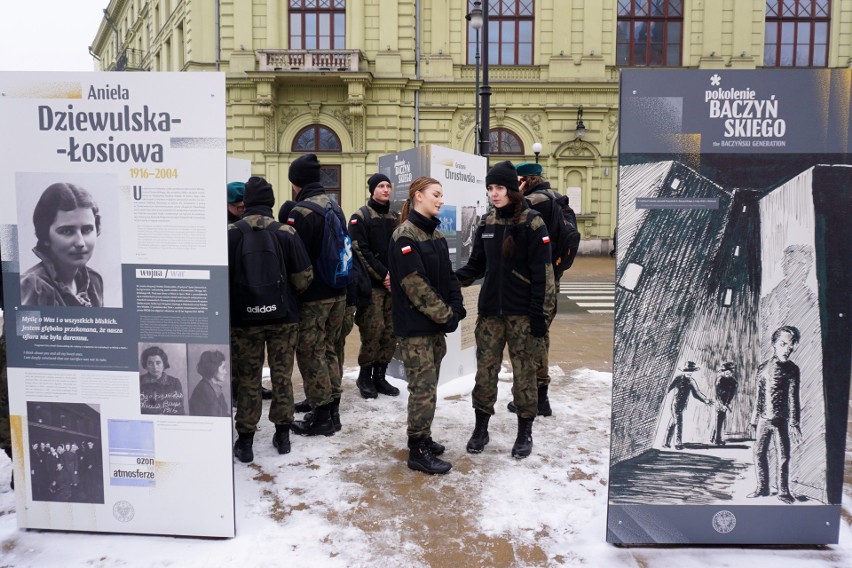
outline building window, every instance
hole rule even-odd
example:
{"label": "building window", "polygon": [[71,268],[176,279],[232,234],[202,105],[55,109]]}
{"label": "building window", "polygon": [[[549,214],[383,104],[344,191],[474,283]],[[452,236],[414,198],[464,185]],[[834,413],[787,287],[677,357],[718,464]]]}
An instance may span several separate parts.
{"label": "building window", "polygon": [[669,67],[681,65],[683,24],[683,0],[618,0],[617,45],[616,64],[620,66],[634,66]]}
{"label": "building window", "polygon": [[316,50],[345,49],[345,0],[289,0],[290,36],[290,49],[309,50]]}
{"label": "building window", "polygon": [[524,150],[523,144],[518,136],[510,130],[502,128],[490,129],[490,155],[524,155]]}
{"label": "building window", "polygon": [[[489,2],[489,65],[533,65],[533,55],[534,0],[500,0]],[[475,64],[476,42],[477,32],[468,24],[468,64]],[[473,8],[474,4],[473,0],[468,0],[468,14]]]}
{"label": "building window", "polygon": [[328,128],[318,124],[314,124],[304,128],[295,136],[291,150],[294,152],[342,152],[342,147],[341,142],[335,133]]}
{"label": "building window", "polygon": [[830,0],[766,0],[766,14],[764,56],[764,67],[826,67],[827,62],[830,15]]}
{"label": "building window", "polygon": [[[330,128],[317,124],[313,124],[302,129],[294,138],[290,151],[301,153],[342,152],[342,146],[339,138]],[[341,165],[330,165],[322,164],[320,170],[320,181],[329,196],[339,204],[341,196]]]}

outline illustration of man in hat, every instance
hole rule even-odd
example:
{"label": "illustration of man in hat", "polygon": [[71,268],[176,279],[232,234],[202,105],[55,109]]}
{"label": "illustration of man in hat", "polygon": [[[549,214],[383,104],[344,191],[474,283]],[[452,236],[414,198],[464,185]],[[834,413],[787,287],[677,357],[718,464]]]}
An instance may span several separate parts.
{"label": "illustration of man in hat", "polygon": [[710,441],[718,446],[726,445],[722,433],[727,414],[730,410],[730,406],[733,399],[736,394],[738,386],[738,381],[734,374],[735,367],[734,363],[729,361],[722,364],[719,370],[720,373],[715,382],[716,410],[716,421],[715,428]]}
{"label": "illustration of man in hat", "polygon": [[691,360],[681,369],[682,374],[676,375],[666,392],[675,391],[672,403],[672,415],[668,427],[664,447],[671,447],[672,436],[676,433],[675,442],[675,449],[679,450],[683,449],[682,435],[683,427],[683,414],[687,406],[690,394],[707,405],[713,405],[713,400],[706,398],[700,391],[695,380],[691,374],[700,368]]}

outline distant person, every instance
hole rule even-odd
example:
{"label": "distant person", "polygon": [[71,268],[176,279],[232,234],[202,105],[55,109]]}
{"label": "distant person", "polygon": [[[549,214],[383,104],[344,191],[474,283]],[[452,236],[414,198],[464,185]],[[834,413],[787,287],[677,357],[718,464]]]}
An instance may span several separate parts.
{"label": "distant person", "polygon": [[539,213],[529,208],[520,192],[517,171],[510,161],[504,161],[493,166],[485,176],[488,197],[494,209],[479,221],[472,253],[466,265],[455,273],[463,287],[484,277],[478,300],[478,316],[475,329],[477,369],[472,397],[476,423],[466,448],[468,453],[481,453],[489,441],[488,426],[497,398],[498,375],[503,359],[504,348],[508,345],[513,375],[513,396],[516,406],[518,429],[511,455],[519,460],[529,456],[533,447],[532,430],[533,422],[538,413],[538,394],[536,378],[536,367],[545,348],[544,339],[547,333],[548,318],[555,300],[555,287],[551,261],[550,241],[545,223]]}
{"label": "distant person", "polygon": [[362,397],[366,399],[375,398],[380,394],[394,397],[399,395],[399,389],[389,384],[386,379],[386,371],[395,351],[396,343],[393,331],[390,285],[390,276],[388,268],[388,249],[391,237],[398,223],[399,215],[390,209],[392,186],[389,178],[381,173],[375,173],[367,180],[370,196],[368,202],[352,215],[349,222],[349,229],[354,253],[361,261],[369,276],[372,290],[370,303],[357,309],[355,322],[358,326],[361,340],[358,362],[360,369],[356,384]]}
{"label": "distant person", "polygon": [[304,383],[305,393],[312,410],[303,420],[293,422],[291,429],[295,434],[308,436],[321,435],[330,436],[341,429],[339,408],[342,394],[342,376],[338,359],[337,348],[346,312],[346,288],[334,288],[320,278],[319,264],[323,243],[325,216],[316,212],[312,207],[331,207],[342,220],[343,227],[346,228],[346,220],[338,205],[334,203],[320,182],[320,163],[316,154],[304,154],[291,163],[288,174],[297,202],[285,204],[279,214],[279,220],[293,227],[303,242],[312,263],[314,278],[309,288],[299,296],[299,338],[296,350],[296,358]]}
{"label": "distant person", "polygon": [[292,451],[289,434],[294,417],[292,378],[294,355],[298,340],[299,312],[297,295],[308,289],[313,277],[311,262],[303,244],[293,228],[276,221],[273,216],[275,198],[272,185],[263,177],[253,176],[247,181],[245,193],[245,216],[228,228],[231,330],[231,357],[233,374],[238,385],[237,410],[234,422],[238,437],[234,445],[234,455],[241,463],[253,462],[253,440],[262,412],[261,382],[264,359],[268,360],[272,384],[272,398],[269,410],[269,419],[276,427],[271,443],[281,455]]}
{"label": "distant person", "polygon": [[231,224],[241,219],[245,211],[244,197],[245,187],[245,183],[241,182],[231,182],[227,184],[227,214],[228,224]]}
{"label": "distant person", "polygon": [[185,415],[183,387],[180,380],[165,371],[170,368],[168,354],[158,346],[150,346],[143,351],[140,358],[140,363],[145,372],[140,374],[140,400],[142,414]]}
{"label": "distant person", "polygon": [[33,222],[37,243],[33,251],[41,261],[20,276],[21,304],[28,306],[68,306],[99,307],[103,306],[103,281],[100,274],[87,266],[92,256],[101,227],[101,218],[98,207],[87,190],[70,183],[54,183],[44,190],[34,209]]}
{"label": "distant person", "polygon": [[671,407],[672,415],[667,430],[665,441],[663,447],[667,448],[671,447],[672,438],[675,437],[675,449],[679,450],[683,449],[683,415],[687,407],[690,395],[707,405],[712,405],[713,401],[702,394],[692,374],[701,369],[692,361],[688,361],[686,365],[681,368],[681,373],[675,377],[668,387],[667,392],[675,391]]}
{"label": "distant person", "polygon": [[226,356],[219,350],[209,350],[202,353],[199,359],[196,369],[201,378],[198,384],[194,388],[189,400],[189,414],[196,416],[218,416],[223,417],[230,416],[230,407],[227,403],[224,392],[225,381],[227,377]]}
{"label": "distant person", "polygon": [[438,228],[440,221],[438,217],[443,201],[443,190],[438,180],[422,177],[412,181],[409,187],[408,198],[400,213],[400,224],[394,232],[390,243],[388,264],[391,287],[393,330],[399,341],[400,355],[405,366],[409,394],[407,428],[409,455],[407,463],[409,468],[431,474],[445,474],[453,465],[437,457],[444,453],[446,447],[432,440],[431,428],[436,408],[436,396],[441,362],[447,351],[445,334],[453,332],[466,314],[458,280],[453,274],[447,241]]}
{"label": "distant person", "polygon": [[775,330],[771,338],[773,356],[759,366],[757,372],[757,397],[750,426],[756,440],[754,445],[757,488],[746,497],[753,498],[769,495],[769,449],[774,439],[777,450],[778,490],[778,499],[788,504],[796,501],[789,488],[789,473],[791,454],[791,438],[797,443],[801,442],[800,372],[799,367],[788,359],[799,344],[801,337],[798,328],[785,325]]}
{"label": "distant person", "polygon": [[720,369],[720,373],[715,382],[716,410],[716,415],[715,428],[710,442],[720,446],[726,445],[723,434],[724,425],[727,415],[730,410],[731,404],[737,392],[738,386],[738,381],[734,374],[735,366],[733,362],[725,362]]}

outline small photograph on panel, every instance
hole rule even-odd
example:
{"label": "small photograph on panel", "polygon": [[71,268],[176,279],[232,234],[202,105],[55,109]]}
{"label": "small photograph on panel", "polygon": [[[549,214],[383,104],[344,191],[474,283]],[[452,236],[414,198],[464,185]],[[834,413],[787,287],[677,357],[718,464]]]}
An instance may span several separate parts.
{"label": "small photograph on panel", "polygon": [[29,470],[33,501],[42,501],[104,504],[102,441],[99,406],[79,403],[37,402],[30,400],[27,404],[27,418],[29,449]]}
{"label": "small photograph on panel", "polygon": [[140,381],[140,409],[142,414],[163,415],[186,415],[187,372],[186,344],[154,343],[139,343]]}
{"label": "small photograph on panel", "polygon": [[190,396],[188,403],[189,415],[196,416],[206,416],[227,417],[231,415],[230,361],[228,357],[229,345],[220,345],[189,344],[187,348],[189,373],[188,382]]}

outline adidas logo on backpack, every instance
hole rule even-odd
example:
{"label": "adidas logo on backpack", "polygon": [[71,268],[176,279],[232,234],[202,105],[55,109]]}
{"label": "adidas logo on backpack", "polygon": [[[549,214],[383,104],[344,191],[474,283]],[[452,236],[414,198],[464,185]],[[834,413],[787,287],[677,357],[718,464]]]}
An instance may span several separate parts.
{"label": "adidas logo on backpack", "polygon": [[287,272],[283,253],[276,232],[282,224],[274,221],[264,228],[253,228],[246,220],[240,220],[234,224],[243,234],[236,251],[231,282],[231,315],[238,322],[262,322],[266,320],[276,320],[287,316],[289,312]]}

